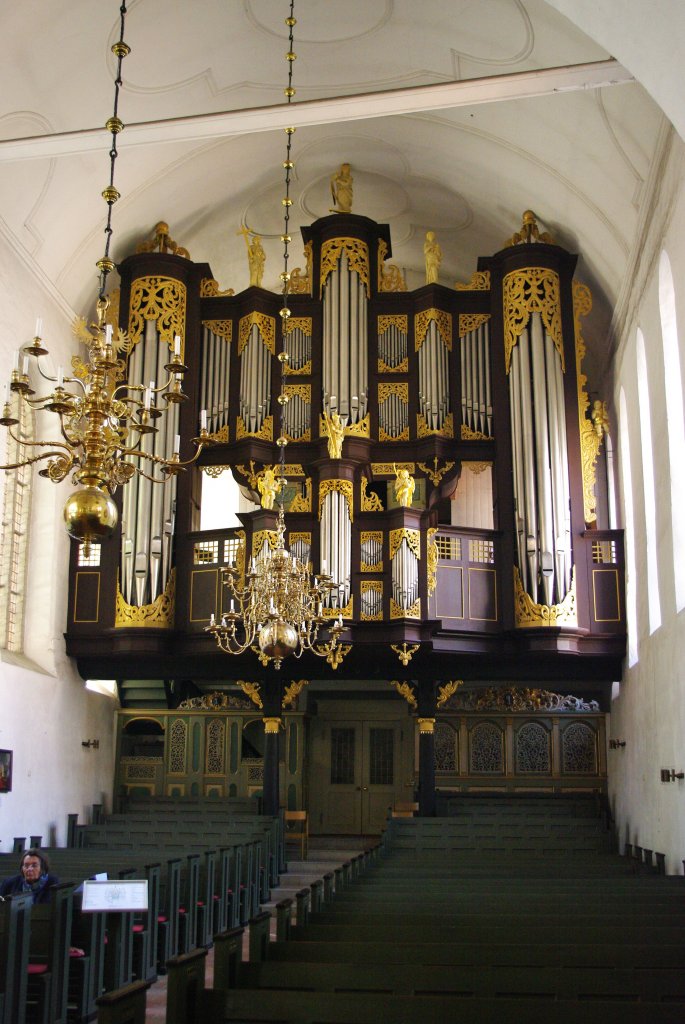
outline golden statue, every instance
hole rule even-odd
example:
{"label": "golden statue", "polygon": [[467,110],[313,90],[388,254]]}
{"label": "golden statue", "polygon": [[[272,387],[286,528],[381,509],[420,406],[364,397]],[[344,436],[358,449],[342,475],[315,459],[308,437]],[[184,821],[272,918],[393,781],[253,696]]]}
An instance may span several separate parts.
{"label": "golden statue", "polygon": [[330,212],[350,213],[352,208],[353,196],[353,179],[351,175],[350,167],[350,163],[343,163],[337,173],[331,179],[330,186],[334,207],[330,209]]}
{"label": "golden statue", "polygon": [[594,401],[591,416],[595,431],[601,441],[604,433],[609,433],[610,423],[606,403],[598,399]]}
{"label": "golden statue", "polygon": [[333,412],[330,416],[324,412],[324,417],[328,439],[328,454],[331,459],[340,459],[342,455],[342,448],[345,432],[345,428],[339,415],[337,412]]}
{"label": "golden statue", "polygon": [[[237,233],[243,235],[247,249],[247,253],[250,278],[250,286],[254,286],[261,287],[265,265],[265,254],[261,242],[261,236],[252,233],[244,225]],[[252,235],[251,240],[248,239]]]}
{"label": "golden statue", "polygon": [[413,495],[415,487],[415,481],[407,469],[403,468],[399,469],[395,468],[396,475],[395,488],[395,496],[397,501],[401,506],[409,508],[412,504]]}
{"label": "golden statue", "polygon": [[436,239],[435,232],[428,230],[424,244],[424,251],[426,275],[426,284],[438,283],[438,278],[440,265],[442,258],[442,251]]}
{"label": "golden statue", "polygon": [[275,472],[272,468],[265,467],[264,471],[258,476],[257,483],[258,489],[261,496],[261,506],[269,510],[273,509],[275,500],[279,487]]}

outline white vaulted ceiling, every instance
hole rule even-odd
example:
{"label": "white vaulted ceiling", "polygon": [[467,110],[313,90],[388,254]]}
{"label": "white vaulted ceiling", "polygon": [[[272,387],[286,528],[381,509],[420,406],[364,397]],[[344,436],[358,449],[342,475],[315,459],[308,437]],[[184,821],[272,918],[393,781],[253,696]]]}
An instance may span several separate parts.
{"label": "white vaulted ceiling", "polygon": [[[329,177],[344,160],[353,166],[355,212],[390,224],[394,261],[405,270],[410,288],[423,283],[423,238],[433,228],[444,251],[440,282],[448,286],[471,277],[478,256],[495,252],[520,225],[522,211],[530,207],[560,243],[581,255],[578,276],[591,285],[596,305],[587,336],[597,352],[609,350],[612,309],[625,300],[670,132],[670,122],[641,84],[626,79],[637,73],[677,124],[679,76],[685,60],[676,61],[685,31],[662,34],[666,12],[685,20],[677,0],[649,4],[641,0],[552,0],[296,0],[294,82],[304,121],[294,137],[294,229],[330,212]],[[285,143],[280,112],[287,73],[287,0],[196,0],[192,3],[132,0],[124,35],[133,52],[124,62],[120,115],[129,128],[122,134],[115,181],[123,196],[114,209],[114,258],[121,259],[162,220],[195,261],[208,261],[222,288],[242,289],[249,283],[243,238],[236,234],[242,223],[263,236],[267,257],[264,286],[277,289],[280,266],[282,163]],[[114,0],[24,0],[3,9],[4,60],[0,82],[0,229],[69,308],[85,313],[93,303],[96,284],[95,260],[102,254],[105,206],[99,194],[108,181],[108,132],[91,133],[111,114],[119,4]],[[621,84],[579,89],[591,72],[575,71],[511,79],[517,73],[606,61],[624,59],[604,76]],[[612,50],[604,49],[555,8],[565,10]],[[630,24],[646,8],[656,9],[652,23]],[[659,72],[657,48],[676,36]],[[296,235],[291,266],[302,262]],[[467,93],[466,82],[490,78]]]}

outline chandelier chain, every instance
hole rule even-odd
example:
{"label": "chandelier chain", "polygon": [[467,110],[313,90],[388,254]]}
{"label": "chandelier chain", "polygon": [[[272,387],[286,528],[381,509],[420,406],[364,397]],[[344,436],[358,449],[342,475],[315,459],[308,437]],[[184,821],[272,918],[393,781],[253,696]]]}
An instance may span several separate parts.
{"label": "chandelier chain", "polygon": [[122,64],[125,57],[131,52],[124,40],[125,22],[127,10],[125,1],[119,7],[120,21],[119,41],[111,47],[117,59],[112,117],[105,123],[112,136],[111,147],[109,151],[110,167],[109,184],[102,194],[107,204],[107,218],[104,230],[105,238],[105,247],[103,257],[97,263],[100,270],[99,299],[104,301],[108,276],[113,267],[110,257],[111,238],[113,233],[112,222],[113,205],[120,196],[114,185],[115,166],[118,155],[117,134],[125,128],[118,115],[120,91],[123,83],[122,76]]}

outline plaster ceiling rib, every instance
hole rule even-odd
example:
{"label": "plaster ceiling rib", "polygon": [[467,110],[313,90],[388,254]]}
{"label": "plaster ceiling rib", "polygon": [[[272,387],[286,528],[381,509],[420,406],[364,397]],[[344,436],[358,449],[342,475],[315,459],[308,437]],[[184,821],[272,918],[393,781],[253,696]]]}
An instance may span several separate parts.
{"label": "plaster ceiling rib", "polygon": [[[291,105],[283,104],[129,124],[118,140],[119,148],[166,143],[201,142],[250,134],[280,130],[289,125],[301,127],[419,113],[605,87],[633,82],[633,76],[614,59],[445,83],[339,97],[304,101]],[[63,133],[0,141],[0,162],[39,159],[80,154],[101,150],[103,129],[96,128]]]}

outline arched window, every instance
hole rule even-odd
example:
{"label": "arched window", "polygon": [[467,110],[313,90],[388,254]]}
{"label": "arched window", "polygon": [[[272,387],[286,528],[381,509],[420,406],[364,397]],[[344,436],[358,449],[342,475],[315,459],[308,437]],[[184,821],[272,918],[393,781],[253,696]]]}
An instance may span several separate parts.
{"label": "arched window", "polygon": [[621,387],[619,398],[619,428],[625,536],[626,588],[626,613],[628,632],[628,665],[632,666],[638,662],[637,606],[635,540],[632,477],[630,451],[629,420],[624,389]]}
{"label": "arched window", "polygon": [[685,463],[685,424],[683,410],[683,394],[674,284],[670,262],[666,252],[662,250],[659,263],[659,298],[664,364],[666,408],[670,478],[673,549],[673,558],[675,569],[675,585],[676,607],[679,612],[685,605],[685,573],[682,568],[685,563],[685,521],[682,514],[685,504],[685,475],[682,468]]}
{"label": "arched window", "polygon": [[654,476],[654,465],[652,441],[652,427],[650,407],[648,370],[643,333],[638,327],[636,340],[637,378],[641,445],[647,565],[647,585],[650,634],[655,632],[661,624],[661,615],[658,570],[656,506]]}

